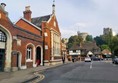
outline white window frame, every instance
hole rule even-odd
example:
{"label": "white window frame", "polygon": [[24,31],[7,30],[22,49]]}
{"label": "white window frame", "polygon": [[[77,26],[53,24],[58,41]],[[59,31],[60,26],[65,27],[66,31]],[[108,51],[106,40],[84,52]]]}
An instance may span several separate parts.
{"label": "white window frame", "polygon": [[31,47],[27,47],[27,51],[26,58],[26,62],[32,62],[31,58],[32,56],[31,57],[32,53],[32,49],[33,50]]}

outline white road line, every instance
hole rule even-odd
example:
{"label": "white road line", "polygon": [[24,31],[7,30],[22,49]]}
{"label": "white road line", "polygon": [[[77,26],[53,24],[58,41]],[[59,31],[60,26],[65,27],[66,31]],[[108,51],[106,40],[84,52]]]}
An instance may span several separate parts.
{"label": "white road line", "polygon": [[91,70],[92,68],[92,63],[94,62],[91,62],[90,67]]}

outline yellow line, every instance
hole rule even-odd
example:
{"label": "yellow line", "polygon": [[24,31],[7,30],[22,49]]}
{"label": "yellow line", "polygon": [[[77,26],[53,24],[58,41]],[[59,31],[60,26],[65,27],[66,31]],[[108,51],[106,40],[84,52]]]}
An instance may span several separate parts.
{"label": "yellow line", "polygon": [[39,75],[37,72],[35,73],[34,74],[40,77],[35,80],[30,83],[36,83],[44,79],[46,77],[44,75],[40,74]]}

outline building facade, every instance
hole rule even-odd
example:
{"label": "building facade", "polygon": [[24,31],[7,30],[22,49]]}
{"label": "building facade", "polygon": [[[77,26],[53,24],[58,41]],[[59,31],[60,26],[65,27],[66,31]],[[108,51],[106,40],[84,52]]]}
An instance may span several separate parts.
{"label": "building facade", "polygon": [[17,24],[13,24],[10,20],[8,16],[8,14],[5,10],[5,8],[6,4],[2,3],[1,2],[0,9],[0,71],[15,71],[19,69],[24,69],[34,67],[38,66],[37,65],[37,60],[40,60],[40,64],[43,64],[43,42],[42,33],[41,29],[37,29],[38,27],[29,22],[26,18],[22,18],[15,23]]}
{"label": "building facade", "polygon": [[47,63],[52,63],[53,65],[53,62],[60,62],[61,56],[61,35],[58,24],[55,13],[55,4],[53,4],[52,7],[53,9],[52,14],[44,16],[33,18],[32,17],[32,21],[31,19],[32,23],[38,27],[41,27],[43,35],[44,49],[44,62]]}
{"label": "building facade", "polygon": [[90,57],[94,56],[101,57],[101,50],[96,44],[96,42],[82,42],[84,43],[80,43],[78,46],[78,44],[74,44],[69,50],[69,55],[73,57],[80,57],[78,58],[82,57],[80,58],[84,57],[82,58],[86,57]]}

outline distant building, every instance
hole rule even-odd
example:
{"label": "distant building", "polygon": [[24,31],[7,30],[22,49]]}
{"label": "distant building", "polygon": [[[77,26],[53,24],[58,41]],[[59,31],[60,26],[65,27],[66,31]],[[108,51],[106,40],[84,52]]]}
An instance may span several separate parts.
{"label": "distant building", "polygon": [[109,28],[104,28],[103,31],[103,35],[107,35],[111,33],[113,36],[112,28],[107,27]]}
{"label": "distant building", "polygon": [[79,37],[80,35],[83,39],[83,41],[86,41],[86,37],[90,34],[83,32],[84,33],[80,33],[79,30],[77,33]]}
{"label": "distant building", "polygon": [[91,56],[97,56],[101,54],[101,49],[97,46],[95,41],[91,42],[85,42],[80,44],[81,52],[82,55]]}
{"label": "distant building", "polygon": [[82,42],[84,43],[79,44],[81,45],[75,44],[69,49],[69,55],[74,56],[80,56],[78,55],[87,56],[91,56],[89,57],[93,56],[97,56],[101,54],[101,50],[100,49],[96,44],[96,42]]}
{"label": "distant building", "polygon": [[104,58],[109,57],[111,57],[112,54],[110,50],[106,49],[105,48],[102,52],[102,54]]}
{"label": "distant building", "polygon": [[62,38],[61,43],[61,52],[62,58],[67,59],[67,42],[65,38]]}

